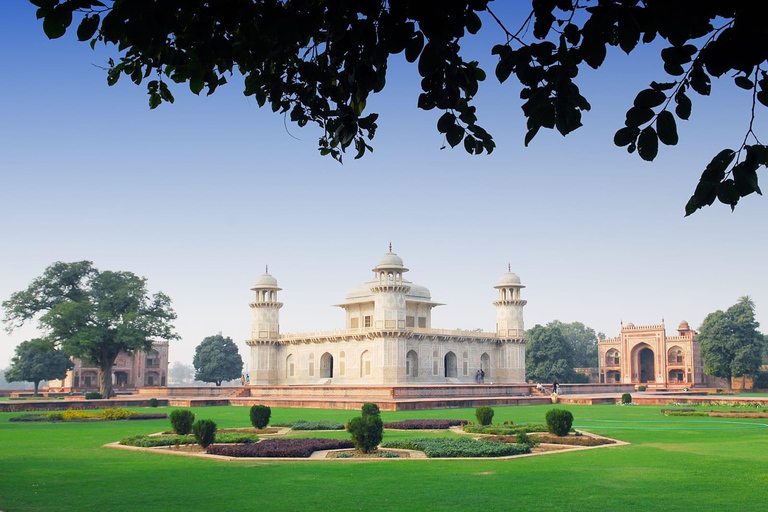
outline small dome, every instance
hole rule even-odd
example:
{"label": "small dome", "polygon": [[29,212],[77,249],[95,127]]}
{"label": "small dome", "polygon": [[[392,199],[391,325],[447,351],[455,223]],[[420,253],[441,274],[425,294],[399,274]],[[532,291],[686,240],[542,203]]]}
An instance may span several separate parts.
{"label": "small dome", "polygon": [[278,284],[276,279],[271,275],[267,272],[261,276],[256,282],[252,289],[261,288],[278,288]]}
{"label": "small dome", "polygon": [[394,253],[390,251],[383,256],[379,261],[376,267],[377,269],[384,268],[403,267],[403,260],[398,256]]}
{"label": "small dome", "polygon": [[680,324],[679,323],[678,330],[690,330],[690,327],[687,321],[683,320]]}
{"label": "small dome", "polygon": [[632,322],[628,322],[630,323],[626,324],[626,328],[634,328],[635,326]]}
{"label": "small dome", "polygon": [[521,283],[520,277],[514,273],[509,270],[508,272],[502,275],[497,284],[494,288],[515,287],[524,287]]}

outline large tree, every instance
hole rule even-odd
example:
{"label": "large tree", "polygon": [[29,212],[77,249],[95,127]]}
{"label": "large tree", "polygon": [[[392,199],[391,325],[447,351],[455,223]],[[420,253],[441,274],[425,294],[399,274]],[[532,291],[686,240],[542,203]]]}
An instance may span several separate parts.
{"label": "large tree", "polygon": [[701,356],[705,366],[705,373],[726,379],[730,390],[732,378],[756,374],[760,369],[765,342],[765,338],[758,330],[759,324],[755,319],[755,306],[751,299],[746,296],[725,311],[717,311],[708,315],[704,320],[697,338],[701,348]]}
{"label": "large tree", "polygon": [[8,332],[39,316],[39,327],[48,334],[47,338],[61,346],[64,352],[99,367],[100,373],[100,392],[107,397],[112,394],[112,368],[117,355],[122,351],[130,353],[151,348],[153,339],[177,339],[172,323],[176,316],[171,306],[169,297],[161,292],[149,296],[145,279],[130,272],[98,271],[89,260],[70,263],[57,262],[51,265],[24,290],[14,293],[2,305],[6,312],[5,321]]}
{"label": "large tree", "polygon": [[196,371],[195,379],[205,382],[213,382],[219,387],[223,381],[236,379],[242,377],[243,362],[236,345],[230,337],[224,337],[220,333],[213,336],[208,336],[196,347],[193,365]]}
{"label": "large tree", "polygon": [[585,326],[582,322],[563,323],[558,320],[554,320],[546,325],[559,327],[567,343],[570,345],[572,357],[571,362],[573,368],[598,368],[598,354],[597,339],[599,335],[592,328]]}
{"label": "large tree", "polygon": [[571,382],[574,378],[572,360],[573,356],[572,349],[559,326],[555,325],[542,326],[538,324],[525,333],[529,341],[526,347],[526,379],[541,382],[547,382],[555,380],[562,382]]}
{"label": "large tree", "polygon": [[244,93],[302,126],[314,122],[324,131],[319,141],[320,153],[338,159],[352,145],[358,158],[370,149],[378,115],[367,110],[367,98],[385,87],[389,57],[404,52],[408,62],[417,64],[422,90],[417,103],[420,109],[441,111],[436,127],[452,147],[461,143],[469,154],[490,153],[496,145],[490,134],[479,125],[473,100],[487,73],[474,61],[465,61],[460,44],[464,38],[490,23],[501,36],[488,51],[498,58],[494,75],[500,83],[514,75],[520,83],[519,95],[528,130],[524,141],[527,146],[541,128],[554,129],[565,135],[582,126],[582,114],[592,108],[574,81],[585,67],[601,68],[610,45],[630,54],[640,45],[661,39],[664,74],[638,93],[613,141],[649,161],[656,159],[659,144],[674,145],[678,142],[677,120],[689,120],[692,108],[691,92],[708,97],[713,77],[730,79],[751,98],[752,112],[743,134],[729,137],[729,148],[721,150],[707,166],[685,210],[686,216],[718,199],[733,208],[743,196],[759,191],[756,170],[768,164],[768,147],[761,144],[753,130],[756,107],[768,105],[768,44],[768,2],[751,0],[533,0],[521,27],[512,27],[506,19],[510,13],[491,0],[233,0],[32,0],[48,38],[62,37],[77,15],[77,39],[116,46],[117,59],[108,61],[107,82],[112,86],[123,75],[138,85],[146,81],[150,108],[175,100],[166,80],[187,84],[193,93],[212,93],[237,71],[244,83]]}
{"label": "large tree", "polygon": [[34,386],[34,396],[38,395],[39,383],[44,380],[57,379],[65,379],[68,370],[74,367],[69,355],[56,348],[55,343],[46,339],[36,338],[21,343],[16,347],[14,356],[11,361],[12,365],[5,374],[5,378],[9,382],[19,381],[32,382]]}

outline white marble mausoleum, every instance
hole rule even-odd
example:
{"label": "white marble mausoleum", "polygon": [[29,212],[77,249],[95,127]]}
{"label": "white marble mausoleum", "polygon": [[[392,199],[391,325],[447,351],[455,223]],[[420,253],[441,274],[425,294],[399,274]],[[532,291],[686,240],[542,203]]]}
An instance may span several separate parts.
{"label": "white marble mausoleum", "polygon": [[403,278],[406,271],[401,258],[391,251],[384,255],[373,269],[373,279],[349,290],[345,301],[338,304],[346,312],[346,327],[338,330],[290,334],[280,334],[279,311],[284,305],[278,299],[279,286],[276,279],[266,271],[251,289],[255,292],[255,301],[249,304],[252,309],[252,334],[247,343],[251,348],[250,385],[379,385],[476,383],[477,372],[483,369],[486,383],[525,383],[525,346],[523,309],[527,301],[521,299],[522,284],[519,277],[509,270],[494,287],[499,291],[498,300],[492,302],[496,309],[496,332],[481,332],[433,328],[431,314],[433,308],[442,304],[433,301],[429,290]]}

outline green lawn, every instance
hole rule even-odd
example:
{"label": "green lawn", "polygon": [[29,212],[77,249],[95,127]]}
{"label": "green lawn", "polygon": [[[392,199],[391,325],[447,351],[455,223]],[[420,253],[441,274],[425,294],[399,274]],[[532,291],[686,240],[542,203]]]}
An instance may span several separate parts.
{"label": "green lawn", "polygon": [[[54,424],[8,423],[11,413],[0,413],[0,510],[7,512],[72,510],[85,511],[161,511],[380,510],[450,510],[459,512],[481,510],[616,511],[766,510],[768,475],[768,420],[663,416],[656,406],[567,406],[574,414],[576,427],[628,441],[633,445],[501,461],[407,461],[363,462],[353,461],[292,463],[263,461],[223,462],[101,448],[102,444],[130,435],[168,430],[168,420]],[[273,409],[272,421],[291,421],[296,419],[345,421],[356,415],[355,411],[296,409]],[[235,407],[193,408],[198,418],[211,418],[221,427],[249,427],[248,408]],[[494,421],[541,422],[550,406],[496,407]],[[473,420],[473,409],[382,413],[384,421],[411,418],[461,418]],[[414,434],[385,432],[385,439]],[[144,412],[168,412],[170,408],[140,409]],[[345,432],[328,432],[327,437],[347,436]]]}

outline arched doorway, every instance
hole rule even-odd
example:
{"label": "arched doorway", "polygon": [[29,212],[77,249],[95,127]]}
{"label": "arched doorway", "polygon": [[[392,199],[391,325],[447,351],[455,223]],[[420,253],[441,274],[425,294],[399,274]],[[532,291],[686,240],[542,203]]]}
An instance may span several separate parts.
{"label": "arched doorway", "polygon": [[[114,372],[114,383],[115,387],[122,388],[127,386],[128,382],[128,374],[122,371]],[[151,381],[151,376],[148,380],[148,386],[152,386],[154,385]]]}
{"label": "arched doorway", "polygon": [[640,384],[655,381],[654,352],[649,347],[645,347],[638,352],[638,375]]}
{"label": "arched doorway", "polygon": [[453,378],[457,377],[457,358],[454,352],[448,351],[444,357],[444,361],[445,377],[449,378]]}
{"label": "arched doorway", "polygon": [[330,353],[326,352],[321,356],[320,363],[320,378],[333,378],[333,358]]}
{"label": "arched doorway", "polygon": [[362,352],[360,359],[360,378],[366,377],[371,375],[371,352],[367,350]]}
{"label": "arched doorway", "polygon": [[490,371],[490,357],[487,353],[483,353],[480,358],[481,364],[481,369],[484,373],[483,377],[484,381],[490,379],[491,376]]}
{"label": "arched doorway", "polygon": [[406,356],[406,376],[414,378],[418,376],[418,356],[415,350],[410,350]]}
{"label": "arched doorway", "polygon": [[291,378],[295,376],[295,359],[293,355],[289,354],[286,359],[286,378]]}

